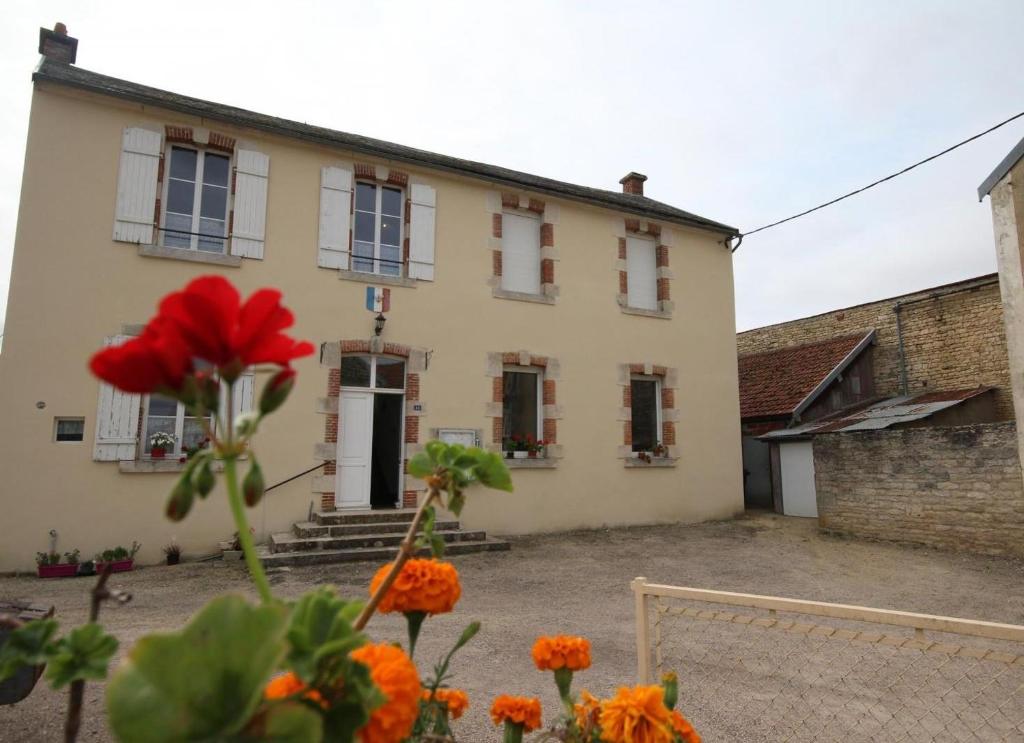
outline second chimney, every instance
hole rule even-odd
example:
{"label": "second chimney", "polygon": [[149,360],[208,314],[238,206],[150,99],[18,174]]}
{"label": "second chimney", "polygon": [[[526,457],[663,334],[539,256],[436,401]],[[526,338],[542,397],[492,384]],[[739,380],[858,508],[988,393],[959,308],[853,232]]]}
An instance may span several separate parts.
{"label": "second chimney", "polygon": [[40,27],[38,50],[40,54],[54,61],[67,64],[74,64],[76,60],[78,40],[67,35],[66,26],[62,23],[57,23],[53,31]]}
{"label": "second chimney", "polygon": [[622,185],[622,189],[623,193],[627,194],[644,195],[644,183],[647,179],[647,176],[636,172],[630,172],[619,181]]}

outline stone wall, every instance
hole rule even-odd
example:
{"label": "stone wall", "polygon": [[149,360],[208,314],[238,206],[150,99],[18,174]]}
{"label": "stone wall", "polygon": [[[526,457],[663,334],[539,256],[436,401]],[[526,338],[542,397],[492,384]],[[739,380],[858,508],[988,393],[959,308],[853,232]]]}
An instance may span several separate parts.
{"label": "stone wall", "polygon": [[912,543],[962,551],[1024,556],[1024,498],[1014,422],[1004,422],[941,428],[935,427],[821,435],[814,438],[814,462],[820,525],[828,532],[858,537]]}
{"label": "stone wall", "polygon": [[949,285],[739,333],[737,343],[740,355],[807,343],[874,328],[878,332],[874,358],[874,375],[877,394],[891,396],[900,394],[899,352],[894,307],[897,302],[913,301],[901,308],[909,392],[914,393],[990,385],[997,388],[995,395],[997,414],[1001,420],[1014,420],[1002,306],[997,276],[993,274]]}

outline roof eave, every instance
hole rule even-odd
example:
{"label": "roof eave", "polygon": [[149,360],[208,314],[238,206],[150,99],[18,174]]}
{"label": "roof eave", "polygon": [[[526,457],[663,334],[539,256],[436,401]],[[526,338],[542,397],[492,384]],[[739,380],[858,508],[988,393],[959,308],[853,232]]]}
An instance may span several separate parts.
{"label": "roof eave", "polygon": [[865,348],[875,341],[876,332],[873,328],[858,343],[798,405],[793,412],[794,418],[798,418],[831,384],[860,354]]}
{"label": "roof eave", "polygon": [[[522,180],[516,178],[516,171],[508,171],[505,175],[487,171],[488,165],[471,161],[462,161],[458,164],[441,162],[428,156],[453,160],[458,159],[421,150],[423,158],[411,153],[397,153],[370,142],[351,141],[346,133],[308,125],[243,109],[194,98],[136,84],[78,68],[72,68],[77,72],[135,86],[136,90],[112,90],[87,81],[51,74],[53,63],[44,61],[32,75],[33,82],[42,81],[231,124],[330,147],[359,152],[389,160],[470,177],[492,183],[510,186],[563,199],[596,205],[603,208],[703,230],[730,237],[739,237],[738,228],[703,218],[691,218],[642,205],[630,205],[596,194],[586,196],[559,189],[558,181],[524,173]],[[148,94],[147,90],[172,96],[178,100],[171,100]],[[527,180],[527,176],[548,182],[548,184]],[[588,188],[566,183],[566,187]]]}

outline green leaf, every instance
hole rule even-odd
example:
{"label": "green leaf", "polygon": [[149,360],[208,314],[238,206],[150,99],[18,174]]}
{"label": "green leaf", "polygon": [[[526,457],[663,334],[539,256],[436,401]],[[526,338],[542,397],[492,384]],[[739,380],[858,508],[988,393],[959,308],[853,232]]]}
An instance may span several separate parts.
{"label": "green leaf", "polygon": [[224,738],[239,732],[252,716],[260,700],[264,686],[286,652],[284,638],[289,613],[283,605],[252,606],[241,596],[221,596],[209,602],[180,633],[150,635],[140,639],[108,685],[107,694],[108,722],[117,739],[123,743],[163,743]]}
{"label": "green leaf", "polygon": [[438,440],[433,440],[426,443],[424,447],[424,451],[433,464],[437,465],[442,463],[444,455],[448,448],[448,445]]}
{"label": "green leaf", "polygon": [[463,631],[452,650],[453,653],[463,647],[478,633],[481,628],[481,623],[478,621],[472,621]]}
{"label": "green leaf", "polygon": [[0,682],[14,675],[22,666],[37,666],[47,662],[51,649],[51,641],[58,628],[57,622],[52,619],[39,619],[24,624],[11,632],[0,647]]}
{"label": "green leaf", "polygon": [[319,743],[323,737],[323,716],[305,704],[295,701],[289,701],[269,707],[256,734],[251,739],[263,742],[270,741],[277,743]]}
{"label": "green leaf", "polygon": [[93,679],[100,680],[106,678],[109,662],[118,648],[118,642],[114,637],[104,632],[101,626],[95,623],[89,623],[74,629],[66,636],[58,641],[53,649],[46,672],[46,678],[54,689],[59,689],[75,680]]}
{"label": "green leaf", "polygon": [[481,452],[482,456],[475,468],[475,474],[480,483],[488,487],[509,492],[513,492],[513,487],[510,473],[502,457],[495,452]]}
{"label": "green leaf", "polygon": [[444,539],[441,535],[433,534],[430,538],[430,546],[433,557],[440,558],[444,556],[446,544]]}
{"label": "green leaf", "polygon": [[456,494],[452,494],[449,498],[447,505],[447,509],[453,513],[457,517],[459,517],[465,504],[465,497],[461,492]]}
{"label": "green leaf", "polygon": [[410,475],[421,479],[429,476],[434,473],[435,466],[426,452],[419,452],[409,459],[407,468]]}
{"label": "green leaf", "polygon": [[302,596],[293,609],[291,620],[287,633],[289,648],[287,663],[305,682],[313,682],[325,669],[325,662],[338,655],[346,656],[349,651],[366,643],[366,638],[352,628],[352,611],[347,602],[340,598],[333,588],[325,586]]}

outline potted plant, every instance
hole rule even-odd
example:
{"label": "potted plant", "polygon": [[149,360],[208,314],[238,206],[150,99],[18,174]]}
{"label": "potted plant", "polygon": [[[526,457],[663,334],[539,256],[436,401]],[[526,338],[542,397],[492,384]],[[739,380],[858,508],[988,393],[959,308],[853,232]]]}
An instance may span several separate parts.
{"label": "potted plant", "polygon": [[527,442],[522,437],[517,434],[515,434],[508,439],[508,449],[512,454],[511,458],[518,459],[528,458]]}
{"label": "potted plant", "polygon": [[173,539],[171,543],[164,547],[163,551],[166,557],[166,562],[167,566],[179,564],[181,555],[181,548]]}
{"label": "potted plant", "polygon": [[536,458],[543,455],[544,450],[548,443],[541,439],[534,440],[532,436],[528,436],[526,443],[527,453],[529,458]]}
{"label": "potted plant", "polygon": [[62,563],[60,554],[54,551],[46,552],[37,552],[36,556],[37,568],[39,578],[70,577],[76,576],[78,570],[77,559],[78,549],[67,555],[76,555],[76,563]]}
{"label": "potted plant", "polygon": [[173,450],[175,443],[175,437],[169,433],[158,431],[150,436],[149,441],[151,458],[158,459],[163,459],[168,450]]}
{"label": "potted plant", "polygon": [[134,540],[130,549],[127,549],[122,546],[118,546],[112,549],[105,550],[95,556],[95,567],[97,572],[102,572],[109,562],[111,565],[111,572],[124,572],[133,570],[134,557],[142,546]]}
{"label": "potted plant", "polygon": [[[53,617],[54,608],[28,604],[21,601],[0,602],[0,657],[11,633],[31,621],[45,620]],[[28,697],[45,668],[45,662],[34,665],[26,665],[19,668],[10,676],[0,683],[0,705],[8,705],[17,703]]]}

